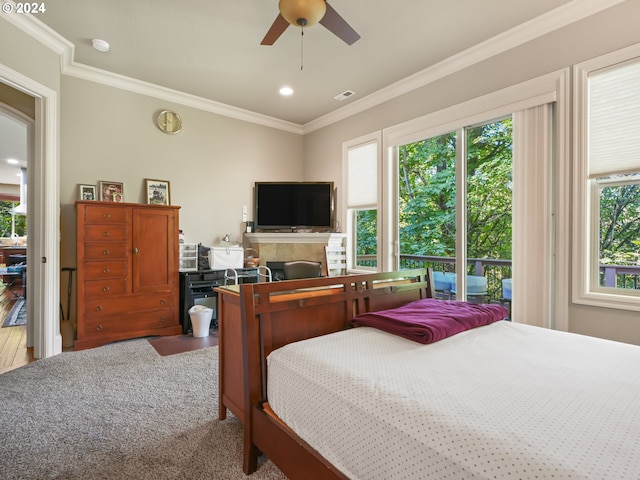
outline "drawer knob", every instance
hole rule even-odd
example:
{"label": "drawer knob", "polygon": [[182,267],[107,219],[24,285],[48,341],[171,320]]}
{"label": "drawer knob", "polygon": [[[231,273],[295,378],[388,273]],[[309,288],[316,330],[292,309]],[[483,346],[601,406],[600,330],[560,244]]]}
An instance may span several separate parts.
{"label": "drawer knob", "polygon": [[105,231],[104,233],[103,231],[103,236],[107,237],[110,236],[110,232],[109,231]]}
{"label": "drawer knob", "polygon": [[110,255],[110,251],[108,250],[104,250],[103,253],[103,255]]}
{"label": "drawer knob", "polygon": [[104,268],[103,271],[105,273],[109,273],[110,271],[110,269],[108,268]]}
{"label": "drawer knob", "polygon": [[96,307],[96,311],[100,312],[103,309],[102,306],[100,306],[100,305]]}
{"label": "drawer knob", "polygon": [[102,325],[98,325],[96,328],[97,331],[101,331],[103,328],[103,326]]}
{"label": "drawer knob", "polygon": [[104,288],[103,286],[103,292],[107,292],[111,289],[110,288],[109,286],[105,286]]}
{"label": "drawer knob", "polygon": [[166,321],[166,317],[161,317],[160,320],[161,324],[162,323]]}
{"label": "drawer knob", "polygon": [[160,303],[163,305],[166,304],[166,300],[165,299],[161,299]]}
{"label": "drawer knob", "polygon": [[133,252],[134,254],[138,254],[139,253],[139,249],[137,248],[133,248]]}
{"label": "drawer knob", "polygon": [[110,218],[110,214],[106,213],[104,213],[103,216],[103,218]]}

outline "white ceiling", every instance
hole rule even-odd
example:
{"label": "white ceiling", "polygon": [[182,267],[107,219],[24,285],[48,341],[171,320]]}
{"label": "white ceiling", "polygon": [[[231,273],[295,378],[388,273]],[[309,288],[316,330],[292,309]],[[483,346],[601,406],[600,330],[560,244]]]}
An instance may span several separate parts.
{"label": "white ceiling", "polygon": [[[298,124],[303,125],[354,101],[370,94],[566,4],[594,3],[590,0],[364,0],[330,0],[330,4],[362,37],[350,47],[319,24],[305,30],[303,47],[304,59],[301,71],[301,29],[290,26],[273,46],[261,46],[260,42],[278,14],[278,0],[191,0],[183,2],[172,0],[65,0],[46,3],[46,12],[35,16],[74,45],[75,62]],[[106,54],[95,51],[90,44],[93,38],[105,39],[112,49]],[[290,98],[281,97],[277,91],[284,85],[290,85],[296,92]],[[346,90],[352,90],[357,94],[340,103],[333,98]]]}
{"label": "white ceiling", "polygon": [[[369,105],[384,96],[379,93],[393,85],[408,84],[419,75],[453,59],[495,54],[496,48],[504,50],[617,3],[621,0],[330,0],[330,4],[362,37],[350,47],[319,24],[305,29],[303,38],[298,27],[289,26],[273,46],[260,46],[261,41],[278,14],[278,0],[65,0],[43,3],[47,11],[28,17],[32,23],[66,45],[67,63],[86,73],[114,77],[120,86],[128,81],[162,87],[162,91],[191,95],[196,99],[301,127],[354,107],[361,101]],[[112,48],[107,54],[92,49],[93,38],[105,39]],[[279,96],[278,89],[285,85],[292,87],[296,93],[289,97]],[[3,151],[5,135],[0,130],[0,166],[8,154]],[[333,98],[347,89],[356,94],[341,102]],[[6,16],[15,22],[23,16]]]}

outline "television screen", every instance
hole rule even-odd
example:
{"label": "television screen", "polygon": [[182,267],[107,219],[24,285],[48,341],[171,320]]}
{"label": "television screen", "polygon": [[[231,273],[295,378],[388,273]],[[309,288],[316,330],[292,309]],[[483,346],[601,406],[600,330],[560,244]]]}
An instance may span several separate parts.
{"label": "television screen", "polygon": [[255,212],[254,219],[256,229],[289,229],[294,228],[331,229],[333,225],[333,197],[334,189],[333,182],[255,182],[254,202]]}

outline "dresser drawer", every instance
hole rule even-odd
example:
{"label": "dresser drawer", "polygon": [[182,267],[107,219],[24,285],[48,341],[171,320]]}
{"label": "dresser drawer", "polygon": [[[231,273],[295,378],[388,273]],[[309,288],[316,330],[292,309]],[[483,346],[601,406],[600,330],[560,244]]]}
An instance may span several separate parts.
{"label": "dresser drawer", "polygon": [[128,229],[126,225],[106,225],[101,224],[97,225],[86,225],[85,230],[85,241],[89,242],[93,241],[104,242],[126,242],[128,239]]}
{"label": "dresser drawer", "polygon": [[97,243],[93,244],[85,244],[85,260],[94,261],[106,261],[114,259],[123,259],[127,258],[128,250],[126,243]]}
{"label": "dresser drawer", "polygon": [[84,262],[84,271],[86,280],[93,280],[111,278],[122,278],[127,276],[127,262],[124,260],[105,262]]}
{"label": "dresser drawer", "polygon": [[121,295],[127,293],[127,283],[126,279],[106,279],[102,280],[85,281],[85,297],[107,297],[115,295]]}
{"label": "dresser drawer", "polygon": [[114,297],[112,296],[107,296],[100,298],[87,298],[84,304],[86,317],[97,318],[108,317],[114,315],[126,315],[134,312],[149,311],[174,307],[174,295],[168,292],[165,294],[157,293],[146,295],[130,295]]}
{"label": "dresser drawer", "polygon": [[123,338],[141,335],[151,335],[154,333],[145,333],[152,329],[160,329],[180,324],[172,308],[166,308],[148,312],[131,314],[125,317],[121,316],[110,318],[105,317],[101,318],[96,317],[92,318],[87,318],[84,325],[84,335],[92,337],[104,335],[108,337],[114,335],[120,336]]}
{"label": "dresser drawer", "polygon": [[129,211],[131,210],[117,206],[110,207],[112,206],[96,205],[97,206],[90,205],[85,206],[85,223],[90,224],[127,224],[130,220]]}

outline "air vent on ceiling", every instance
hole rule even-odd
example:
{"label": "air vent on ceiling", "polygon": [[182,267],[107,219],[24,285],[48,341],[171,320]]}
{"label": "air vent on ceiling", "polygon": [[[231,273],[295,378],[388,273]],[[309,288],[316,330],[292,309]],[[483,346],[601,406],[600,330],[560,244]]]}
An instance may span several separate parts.
{"label": "air vent on ceiling", "polygon": [[342,101],[347,98],[354,95],[356,93],[355,92],[348,90],[346,90],[333,98],[339,101]]}

